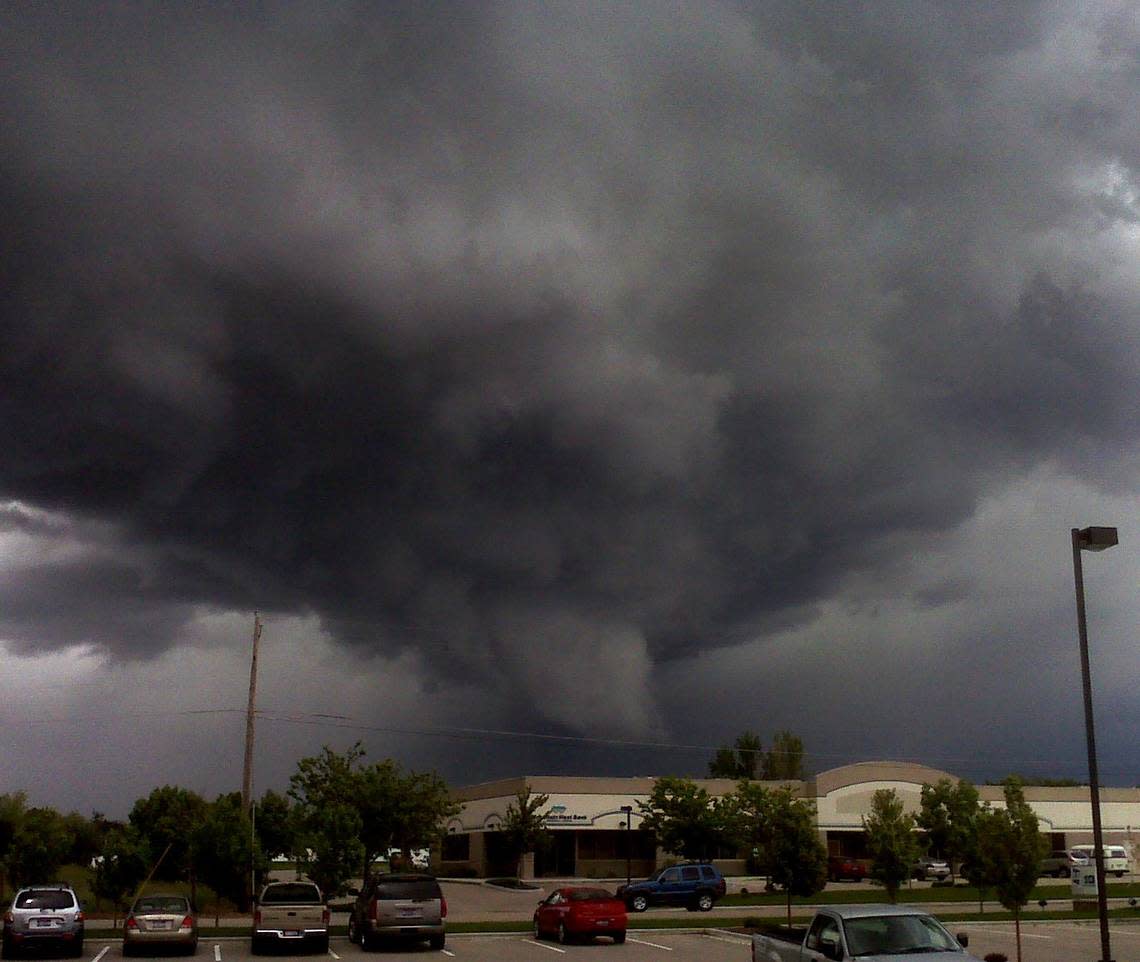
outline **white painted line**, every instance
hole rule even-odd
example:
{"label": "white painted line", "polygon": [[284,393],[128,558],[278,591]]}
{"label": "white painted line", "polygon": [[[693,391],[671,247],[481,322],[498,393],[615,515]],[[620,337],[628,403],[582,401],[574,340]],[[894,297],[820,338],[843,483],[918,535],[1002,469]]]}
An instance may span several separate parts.
{"label": "white painted line", "polygon": [[93,959],[92,962],[99,962],[103,957],[109,950],[110,946],[108,945],[103,948]]}
{"label": "white painted line", "polygon": [[215,962],[221,962],[221,948],[220,944],[214,944],[214,954]]}
{"label": "white painted line", "polygon": [[749,939],[741,937],[732,937],[725,935],[715,934],[708,932],[702,932],[703,936],[710,939],[737,945],[747,945],[751,944]]}
{"label": "white painted line", "polygon": [[455,953],[450,951],[446,949],[439,950],[444,954],[450,957],[455,957]]}
{"label": "white painted line", "polygon": [[563,954],[565,954],[566,950],[532,939],[525,939],[522,941],[526,941],[530,944],[552,951]]}
{"label": "white painted line", "polygon": [[328,950],[328,954],[334,959],[339,960],[340,956],[335,953],[330,947]]}
{"label": "white painted line", "polygon": [[644,940],[631,937],[627,935],[627,941],[645,945],[660,949],[667,951],[673,951],[673,948],[668,946],[662,945]]}
{"label": "white painted line", "polygon": [[[943,923],[949,927],[955,927],[959,925],[967,926],[973,931],[981,932],[986,934],[1001,935],[1011,938],[1015,938],[1016,934],[1015,930],[1011,927],[1007,929],[996,929],[978,928],[985,923],[978,923],[962,922],[960,923]],[[1046,940],[1053,940],[1053,936],[1030,933],[1023,930],[1021,934],[1022,938]]]}

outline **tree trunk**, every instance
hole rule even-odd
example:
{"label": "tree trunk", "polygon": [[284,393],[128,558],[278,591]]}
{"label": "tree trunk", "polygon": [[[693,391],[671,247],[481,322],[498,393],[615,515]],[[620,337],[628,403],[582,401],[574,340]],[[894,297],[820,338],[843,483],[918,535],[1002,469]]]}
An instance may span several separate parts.
{"label": "tree trunk", "polygon": [[792,898],[790,888],[786,892],[786,905],[787,925],[790,930],[792,923],[791,904]]}
{"label": "tree trunk", "polygon": [[1014,910],[1015,932],[1016,938],[1017,962],[1022,962],[1020,931],[1020,913],[1019,908]]}

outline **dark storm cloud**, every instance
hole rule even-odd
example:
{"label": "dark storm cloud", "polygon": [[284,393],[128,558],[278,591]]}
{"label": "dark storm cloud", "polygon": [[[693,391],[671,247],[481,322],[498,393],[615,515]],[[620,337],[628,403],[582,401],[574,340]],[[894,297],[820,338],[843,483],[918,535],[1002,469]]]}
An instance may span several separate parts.
{"label": "dark storm cloud", "polygon": [[[0,332],[0,494],[109,529],[76,562],[15,563],[0,589],[1,634],[24,646],[92,642],[126,659],[173,643],[195,610],[253,608],[317,613],[338,639],[367,647],[446,645],[452,671],[543,690],[530,662],[544,644],[612,647],[642,678],[655,660],[735,642],[808,617],[851,570],[874,570],[884,539],[947,531],[970,515],[986,488],[1043,462],[1136,443],[1135,290],[1097,281],[1098,237],[1135,220],[1136,23],[1121,6],[1084,28],[1053,5],[790,4],[608,7],[422,4],[262,8],[7,6],[0,76],[4,158]],[[958,586],[926,594],[924,604],[962,596]]]}

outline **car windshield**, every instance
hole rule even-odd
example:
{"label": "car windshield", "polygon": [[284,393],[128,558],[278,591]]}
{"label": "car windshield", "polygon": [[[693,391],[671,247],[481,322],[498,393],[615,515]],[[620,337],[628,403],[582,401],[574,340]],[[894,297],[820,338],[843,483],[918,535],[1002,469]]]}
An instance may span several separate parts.
{"label": "car windshield", "polygon": [[958,951],[959,944],[937,921],[928,916],[915,915],[911,916],[901,915],[897,916],[877,916],[848,919],[843,922],[849,951],[853,957],[928,952]]}
{"label": "car windshield", "polygon": [[589,888],[572,890],[568,893],[570,901],[584,901],[607,900],[613,899],[616,897],[607,890],[598,888]]}
{"label": "car windshield", "polygon": [[151,896],[142,898],[137,901],[133,910],[134,914],[159,913],[187,913],[189,909],[189,904],[186,898],[178,896]]}
{"label": "car windshield", "polygon": [[66,909],[74,907],[74,900],[72,894],[66,891],[46,890],[33,890],[20,893],[14,906],[19,909]]}

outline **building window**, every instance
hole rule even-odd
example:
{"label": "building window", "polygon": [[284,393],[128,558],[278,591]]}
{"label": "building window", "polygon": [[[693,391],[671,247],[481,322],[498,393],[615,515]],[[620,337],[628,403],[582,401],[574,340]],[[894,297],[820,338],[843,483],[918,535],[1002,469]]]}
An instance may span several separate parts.
{"label": "building window", "polygon": [[443,837],[442,843],[441,860],[446,861],[467,861],[470,857],[470,834],[464,833],[462,834],[449,834]]}

